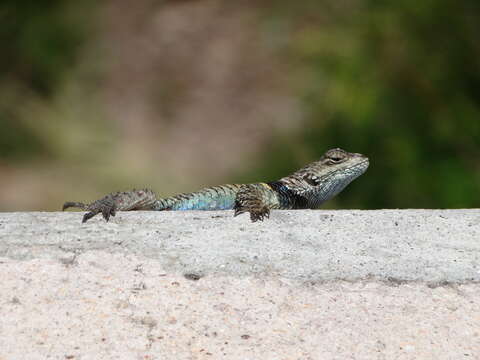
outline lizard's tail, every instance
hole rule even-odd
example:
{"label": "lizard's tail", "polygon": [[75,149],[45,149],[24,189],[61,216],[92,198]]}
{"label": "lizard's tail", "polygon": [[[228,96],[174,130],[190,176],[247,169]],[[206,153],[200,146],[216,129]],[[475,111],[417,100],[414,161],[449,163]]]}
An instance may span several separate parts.
{"label": "lizard's tail", "polygon": [[79,208],[83,210],[87,210],[88,205],[80,202],[65,202],[62,208],[62,211],[64,211],[69,208]]}
{"label": "lizard's tail", "polygon": [[241,185],[233,184],[226,184],[228,185],[223,185],[206,188],[196,192],[180,194],[166,198],[158,198],[153,206],[153,210],[226,210],[233,209],[235,197]]}

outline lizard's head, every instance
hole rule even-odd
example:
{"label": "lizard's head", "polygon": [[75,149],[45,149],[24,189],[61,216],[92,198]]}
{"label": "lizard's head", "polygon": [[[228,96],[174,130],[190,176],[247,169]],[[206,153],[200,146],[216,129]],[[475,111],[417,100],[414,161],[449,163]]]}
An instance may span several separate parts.
{"label": "lizard's head", "polygon": [[307,178],[307,181],[317,179],[320,181],[325,178],[329,178],[336,174],[340,178],[346,178],[351,176],[353,177],[350,181],[364,173],[369,165],[369,159],[364,155],[357,153],[351,153],[339,148],[329,150],[321,157],[319,161],[312,163],[301,170]]}
{"label": "lizard's head", "polygon": [[369,165],[369,159],[364,155],[357,153],[351,153],[339,148],[329,150],[317,161],[299,170],[293,175],[302,185],[298,189],[304,196],[312,201],[311,206],[316,207],[325,201],[333,197],[341,191],[352,181],[364,173],[367,169]]}
{"label": "lizard's head", "polygon": [[321,158],[320,161],[327,168],[341,164],[345,164],[343,166],[339,166],[339,168],[347,168],[353,165],[356,165],[364,162],[366,166],[365,169],[366,170],[369,161],[367,157],[361,154],[357,153],[351,153],[344,150],[340,148],[336,148],[328,150]]}

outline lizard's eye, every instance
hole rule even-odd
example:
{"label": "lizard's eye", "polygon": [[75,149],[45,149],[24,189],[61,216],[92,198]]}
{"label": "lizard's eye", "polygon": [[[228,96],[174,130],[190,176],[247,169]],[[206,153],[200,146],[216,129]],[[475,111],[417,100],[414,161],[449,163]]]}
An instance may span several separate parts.
{"label": "lizard's eye", "polygon": [[340,163],[346,160],[348,156],[348,153],[341,149],[337,148],[336,149],[332,149],[328,151],[325,155],[326,161],[324,162],[328,165],[331,165]]}
{"label": "lizard's eye", "polygon": [[333,154],[328,157],[328,161],[330,164],[334,164],[339,163],[345,160],[345,156],[343,154],[337,153],[339,154]]}

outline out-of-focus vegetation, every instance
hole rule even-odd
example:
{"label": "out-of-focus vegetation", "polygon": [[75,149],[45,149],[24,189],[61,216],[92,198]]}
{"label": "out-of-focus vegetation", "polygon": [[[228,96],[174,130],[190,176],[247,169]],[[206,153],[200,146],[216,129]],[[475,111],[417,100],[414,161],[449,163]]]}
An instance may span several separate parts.
{"label": "out-of-focus vegetation", "polygon": [[267,162],[274,163],[275,178],[299,163],[298,158],[306,160],[328,148],[338,146],[370,155],[371,167],[367,174],[336,201],[344,206],[361,206],[366,208],[399,207],[479,207],[480,200],[480,1],[433,0],[419,1],[407,0],[396,2],[372,1],[326,1],[285,2],[279,7],[290,57],[307,116],[308,122],[296,136],[287,136],[275,142],[275,150],[267,155]]}
{"label": "out-of-focus vegetation", "polygon": [[58,0],[28,1],[3,0],[0,5],[0,41],[1,45],[0,72],[0,159],[11,161],[31,160],[32,158],[48,154],[48,146],[30,125],[31,119],[27,120],[22,115],[23,109],[31,104],[34,99],[48,99],[53,97],[73,66],[86,36],[84,22],[89,20],[76,14],[82,7],[75,5],[75,2]]}
{"label": "out-of-focus vegetation", "polygon": [[[138,17],[130,29],[147,32],[149,24],[165,23],[189,10],[205,17],[205,23],[197,26],[207,34],[200,47],[187,47],[179,25],[172,26],[172,38],[161,41],[163,73],[149,66],[152,75],[161,73],[156,95],[144,100],[157,107],[158,115],[151,127],[134,115],[122,121],[124,128],[136,129],[141,122],[154,141],[163,142],[167,134],[182,134],[176,127],[201,137],[203,117],[212,118],[211,113],[181,112],[208,92],[203,90],[190,96],[187,85],[195,79],[204,84],[201,75],[227,87],[217,91],[222,103],[230,95],[228,112],[240,111],[243,91],[246,96],[266,82],[263,78],[271,63],[282,71],[282,93],[295,100],[291,105],[299,115],[292,126],[271,127],[270,137],[251,137],[260,144],[241,169],[229,169],[217,178],[209,175],[195,185],[192,175],[175,170],[180,179],[187,177],[192,188],[207,185],[202,182],[273,180],[317,158],[328,148],[339,147],[369,155],[371,162],[369,171],[333,202],[330,207],[390,208],[403,207],[479,207],[480,197],[480,1],[435,0],[390,2],[365,0],[285,1],[251,3],[240,20],[226,7],[214,14],[220,24],[223,16],[231,16],[235,24],[232,39],[243,29],[250,34],[254,25],[257,36],[238,41],[266,48],[269,57],[252,59],[252,53],[235,54],[225,43],[230,35],[226,32],[213,51],[214,65],[202,51],[212,42],[217,30],[205,13],[220,1],[147,1],[146,12],[131,12]],[[7,187],[1,178],[18,168],[34,168],[19,175],[34,178],[38,168],[50,168],[43,178],[46,187],[55,176],[60,195],[28,203],[38,192],[38,187],[20,203],[27,207],[56,208],[60,198],[74,200],[86,192],[76,193],[57,176],[64,171],[69,174],[63,181],[76,183],[75,177],[88,174],[90,187],[101,183],[101,188],[130,187],[126,183],[142,171],[135,167],[131,177],[121,175],[129,172],[120,153],[112,149],[125,147],[117,137],[129,138],[130,130],[122,135],[113,118],[84,114],[104,114],[106,100],[92,90],[92,78],[83,74],[84,63],[92,64],[92,44],[99,44],[107,53],[112,39],[105,35],[105,22],[122,29],[127,14],[111,12],[107,20],[101,6],[88,2],[61,1],[23,2],[5,0],[0,4],[0,34],[2,53],[0,60],[0,185]],[[212,127],[200,141],[175,141],[179,152],[194,153],[223,140],[226,149],[238,139],[214,138],[221,122],[204,122]],[[155,36],[134,44],[130,52],[133,56],[141,49],[149,49],[137,57],[141,63],[148,54],[155,57]],[[111,180],[97,168],[113,161],[98,162],[105,152],[116,158],[118,171],[112,170]],[[142,75],[134,83],[127,77],[114,86],[129,89],[150,81],[150,76]],[[248,137],[264,126],[262,115],[238,137]],[[209,169],[212,174],[218,165],[206,156],[204,162],[192,161],[192,167]],[[126,102],[120,101],[113,106],[119,114],[131,111]],[[108,71],[108,61],[95,59],[98,66],[94,72]],[[228,61],[235,63],[235,71],[222,73],[221,66]],[[236,89],[228,89],[231,77],[243,75]],[[32,118],[38,108],[43,109],[40,127]],[[187,77],[196,58],[201,72]],[[170,59],[177,52],[193,63],[184,64],[177,59]],[[163,166],[143,155],[150,162],[143,169]],[[188,116],[194,116],[200,125],[183,120]],[[162,12],[161,21],[155,21],[154,11]],[[9,183],[8,194],[15,193],[15,184]],[[2,210],[22,206],[0,204]],[[140,74],[136,59],[130,67]],[[242,146],[233,149],[234,154],[247,150]],[[158,172],[166,177],[169,169],[165,168]],[[217,106],[208,106],[214,117]],[[148,141],[138,140],[135,149]],[[169,152],[174,159],[177,154],[175,148]],[[284,106],[284,96],[276,104]],[[176,191],[190,190],[171,186]],[[16,204],[11,196],[7,204]],[[142,161],[132,160],[136,167]],[[262,61],[264,68],[256,69]]]}

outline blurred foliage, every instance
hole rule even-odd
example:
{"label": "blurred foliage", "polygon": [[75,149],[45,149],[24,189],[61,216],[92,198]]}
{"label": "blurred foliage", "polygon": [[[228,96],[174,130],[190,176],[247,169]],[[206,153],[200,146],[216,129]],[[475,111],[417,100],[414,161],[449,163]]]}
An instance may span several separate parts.
{"label": "blurred foliage", "polygon": [[91,5],[89,1],[81,2],[58,0],[28,1],[3,0],[0,4],[0,43],[2,56],[0,56],[0,129],[0,157],[18,160],[48,154],[48,146],[41,137],[20,114],[30,101],[42,98],[51,98],[73,66],[86,37],[85,9]]}
{"label": "blurred foliage", "polygon": [[35,90],[47,94],[51,93],[59,79],[74,62],[76,51],[81,43],[81,28],[70,15],[67,6],[72,4],[62,0],[24,1],[3,0],[0,12],[0,17],[2,24],[0,35],[4,55],[0,59],[1,74],[18,77],[27,83]]}
{"label": "blurred foliage", "polygon": [[[278,49],[278,56],[287,62],[292,87],[302,101],[302,110],[306,121],[300,130],[286,134],[273,134],[271,144],[256,161],[259,167],[249,174],[231,177],[233,181],[274,180],[317,158],[329,148],[338,147],[368,155],[372,164],[367,173],[327,206],[368,208],[425,207],[479,207],[480,200],[480,2],[476,0],[435,0],[413,1],[333,0],[273,1],[265,0],[251,6],[259,6],[264,26],[262,33],[265,46]],[[111,128],[105,123],[97,124],[98,105],[74,85],[64,95],[66,77],[71,77],[85,44],[93,36],[89,32],[98,10],[95,2],[66,0],[23,1],[3,0],[0,4],[0,35],[2,55],[0,59],[0,159],[15,162],[66,153],[64,143],[77,144],[68,155],[93,159],[109,140],[102,138],[102,144],[91,144],[90,133]],[[38,122],[34,114],[42,110],[42,100],[50,100],[63,110],[56,113],[55,106],[45,110],[49,121]],[[71,97],[84,97],[88,106],[72,105]],[[59,124],[66,130],[60,135]]]}
{"label": "blurred foliage", "polygon": [[275,29],[285,29],[286,46],[292,65],[292,73],[298,89],[303,98],[308,123],[299,134],[277,137],[261,166],[268,170],[258,176],[274,179],[318,156],[330,147],[341,147],[351,151],[367,154],[372,162],[367,173],[335,200],[337,206],[369,208],[410,207],[478,207],[480,203],[480,37],[480,1],[437,0],[388,2],[372,1],[326,1],[280,2],[277,6]]}

